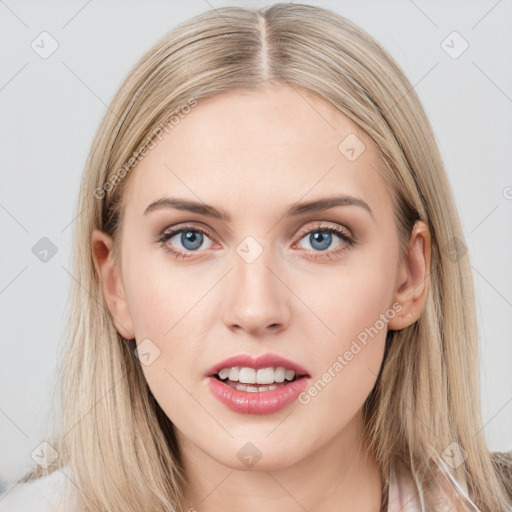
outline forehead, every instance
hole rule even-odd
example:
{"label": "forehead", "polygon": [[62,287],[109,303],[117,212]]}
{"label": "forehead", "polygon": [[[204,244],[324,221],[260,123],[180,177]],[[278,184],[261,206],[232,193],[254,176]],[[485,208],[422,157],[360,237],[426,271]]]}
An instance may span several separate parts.
{"label": "forehead", "polygon": [[269,86],[262,90],[231,92],[200,100],[169,133],[164,133],[161,140],[154,139],[156,144],[131,172],[124,199],[125,208],[142,213],[149,203],[167,194],[190,198],[248,214],[261,204],[267,206],[288,204],[302,199],[309,200],[337,192],[366,197],[376,203],[390,201],[379,171],[378,151],[374,143],[348,118],[323,99],[303,89],[281,86]]}

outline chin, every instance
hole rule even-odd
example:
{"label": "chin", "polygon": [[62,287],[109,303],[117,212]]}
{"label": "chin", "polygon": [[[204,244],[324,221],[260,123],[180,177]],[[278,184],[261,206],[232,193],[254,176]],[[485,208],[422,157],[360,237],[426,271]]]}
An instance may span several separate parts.
{"label": "chin", "polygon": [[266,442],[255,440],[256,441],[244,440],[230,441],[229,447],[224,444],[225,451],[217,457],[213,454],[210,455],[220,463],[234,470],[241,471],[276,471],[288,468],[299,461],[302,457],[308,455],[299,453],[300,444],[296,445],[285,446],[277,440],[270,442],[267,438]]}

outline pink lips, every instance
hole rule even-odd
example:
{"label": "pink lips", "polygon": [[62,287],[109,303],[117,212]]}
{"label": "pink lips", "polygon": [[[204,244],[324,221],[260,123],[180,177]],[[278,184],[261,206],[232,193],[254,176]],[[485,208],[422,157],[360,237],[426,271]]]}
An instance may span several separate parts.
{"label": "pink lips", "polygon": [[[213,366],[207,373],[208,385],[211,392],[219,401],[235,412],[247,414],[270,414],[278,411],[295,401],[308,385],[311,379],[306,369],[291,361],[274,354],[265,354],[258,357],[242,354],[227,359]],[[216,374],[224,368],[238,367],[249,367],[257,369],[272,367],[283,367],[288,370],[295,370],[297,379],[293,381],[286,381],[276,389],[258,392],[240,391],[217,379]]]}

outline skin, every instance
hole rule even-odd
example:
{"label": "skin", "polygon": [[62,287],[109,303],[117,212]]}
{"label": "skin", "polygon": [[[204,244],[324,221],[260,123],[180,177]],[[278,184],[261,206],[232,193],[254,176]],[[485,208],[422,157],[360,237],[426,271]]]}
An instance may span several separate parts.
{"label": "skin", "polygon": [[[397,231],[390,194],[380,174],[376,145],[348,119],[324,100],[304,90],[269,85],[259,91],[232,92],[200,101],[184,119],[152,149],[130,174],[125,192],[119,268],[111,257],[112,239],[96,229],[91,236],[94,260],[108,306],[120,335],[139,343],[148,338],[161,352],[154,362],[142,368],[153,395],[173,423],[189,480],[184,508],[193,507],[200,512],[251,510],[283,511],[379,511],[382,481],[377,465],[361,441],[362,406],[374,385],[382,362],[387,329],[401,329],[419,319],[426,300],[430,262],[430,233],[422,221],[413,228],[406,262],[400,263]],[[395,304],[402,308],[307,405],[296,401],[276,414],[248,415],[231,411],[210,393],[204,375],[213,364],[240,352],[257,355],[271,351],[305,366],[314,383],[350,346],[359,333],[372,325]],[[176,235],[166,243],[193,255],[188,259],[177,259],[156,241],[162,230],[185,222],[212,232],[194,252]],[[143,215],[147,205],[165,195],[203,202],[228,212],[233,218],[228,222],[191,212],[163,209]],[[373,216],[361,206],[347,205],[288,218],[282,214],[292,203],[342,194],[359,197],[370,206]],[[324,252],[309,234],[319,232],[318,223],[347,230],[358,243],[352,247],[335,234]],[[349,134],[356,134],[367,148],[352,162],[337,147]],[[235,250],[247,236],[252,236],[262,248],[262,254],[249,265]],[[263,456],[249,469],[236,455],[250,441]],[[325,256],[341,247],[346,248],[338,255]]]}

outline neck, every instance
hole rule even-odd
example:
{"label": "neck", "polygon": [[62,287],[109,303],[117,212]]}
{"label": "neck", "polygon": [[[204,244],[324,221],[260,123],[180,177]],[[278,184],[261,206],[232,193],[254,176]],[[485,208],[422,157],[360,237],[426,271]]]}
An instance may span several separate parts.
{"label": "neck", "polygon": [[242,510],[264,510],[270,512],[296,510],[331,512],[380,512],[382,496],[382,479],[375,460],[362,443],[360,435],[362,415],[358,414],[343,430],[323,445],[292,465],[280,466],[276,469],[268,470],[255,467],[250,470],[233,469],[217,461],[177,432],[181,452],[188,481],[184,510],[194,509],[198,512],[232,512]]}

